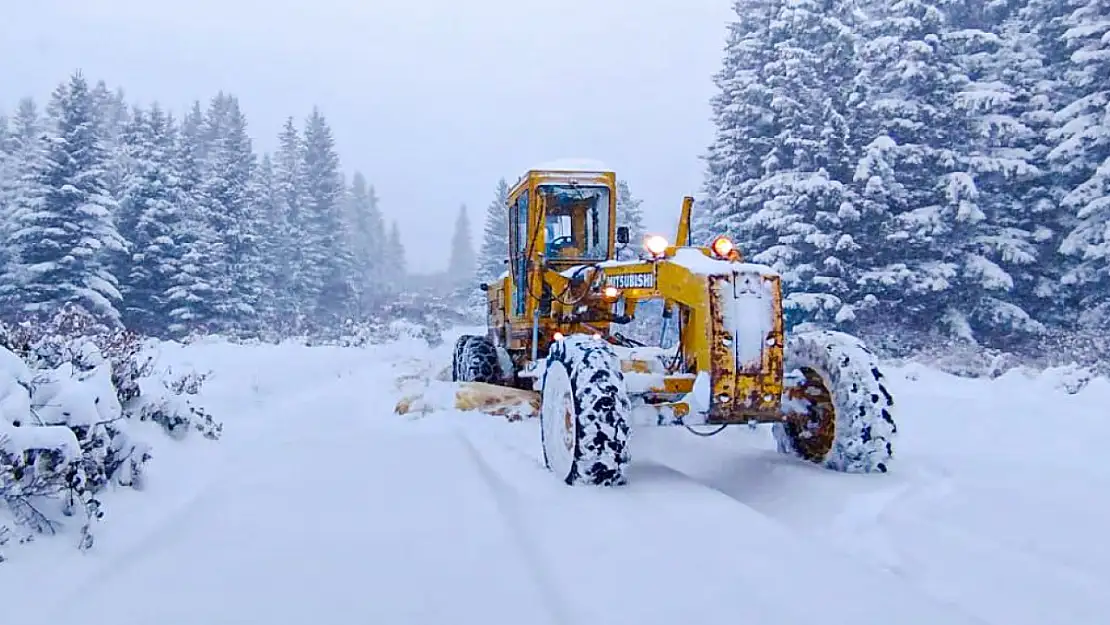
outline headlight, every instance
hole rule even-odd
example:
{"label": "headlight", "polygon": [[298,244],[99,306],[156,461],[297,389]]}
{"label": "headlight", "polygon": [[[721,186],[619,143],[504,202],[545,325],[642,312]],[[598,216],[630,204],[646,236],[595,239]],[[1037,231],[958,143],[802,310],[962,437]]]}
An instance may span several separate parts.
{"label": "headlight", "polygon": [[667,240],[663,237],[659,235],[650,235],[644,239],[644,247],[652,256],[657,258],[662,256],[665,252],[668,246]]}
{"label": "headlight", "polygon": [[727,237],[722,235],[715,238],[711,244],[711,249],[715,255],[722,259],[729,259],[735,250],[735,246],[731,240]]}

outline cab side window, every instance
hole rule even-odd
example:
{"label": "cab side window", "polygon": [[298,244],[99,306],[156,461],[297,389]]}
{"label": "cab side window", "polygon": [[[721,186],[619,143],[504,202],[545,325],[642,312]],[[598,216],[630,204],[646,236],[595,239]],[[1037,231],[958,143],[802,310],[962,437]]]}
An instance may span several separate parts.
{"label": "cab side window", "polygon": [[512,212],[511,218],[516,224],[514,231],[516,236],[513,242],[515,249],[512,271],[513,275],[513,302],[515,315],[523,315],[525,311],[526,296],[527,247],[531,237],[527,231],[529,227],[528,202],[528,191],[526,190],[519,196]]}

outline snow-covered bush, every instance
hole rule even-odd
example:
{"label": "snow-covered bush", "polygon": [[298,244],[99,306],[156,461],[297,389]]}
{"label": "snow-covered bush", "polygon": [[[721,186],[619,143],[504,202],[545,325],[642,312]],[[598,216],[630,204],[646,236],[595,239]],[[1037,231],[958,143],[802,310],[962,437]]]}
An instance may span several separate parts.
{"label": "snow-covered bush", "polygon": [[878,325],[856,330],[869,347],[886,360],[920,362],[952,374],[964,377],[999,377],[1009,370],[1019,367],[1026,367],[1040,371],[1056,368],[1068,368],[1078,379],[1086,377],[1110,376],[1110,334],[1092,329],[1050,329],[1007,350],[988,347],[969,340],[955,338],[938,330],[934,332],[915,332],[892,324],[886,327]]}
{"label": "snow-covered bush", "polygon": [[332,346],[357,347],[381,344],[405,338],[414,338],[425,341],[431,348],[443,344],[443,334],[455,326],[484,323],[484,317],[477,317],[474,311],[465,305],[463,291],[453,292],[444,297],[433,290],[416,290],[398,295],[395,299],[360,319],[349,319],[336,328],[315,328],[313,332],[298,337],[297,341],[309,346],[327,345]]}
{"label": "snow-covered bush", "polygon": [[[65,518],[75,517],[79,525],[81,549],[93,546],[92,524],[103,516],[99,495],[110,487],[143,488],[143,467],[153,457],[140,422],[152,422],[176,440],[195,430],[205,438],[218,439],[223,426],[193,400],[205,378],[190,371],[182,376],[157,366],[154,345],[131,333],[104,328],[78,307],[68,307],[44,325],[0,326],[0,530],[0,536],[26,541],[41,533],[55,534],[66,525]],[[5,527],[4,516],[9,516],[15,527]]]}

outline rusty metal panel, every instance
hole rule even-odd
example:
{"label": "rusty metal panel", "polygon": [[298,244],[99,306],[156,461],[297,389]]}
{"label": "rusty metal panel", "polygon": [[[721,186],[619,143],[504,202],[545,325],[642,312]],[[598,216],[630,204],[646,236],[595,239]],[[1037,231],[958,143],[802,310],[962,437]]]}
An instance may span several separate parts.
{"label": "rusty metal panel", "polygon": [[711,394],[709,417],[709,421],[726,422],[732,420],[736,390],[736,360],[732,345],[732,338],[725,325],[725,307],[727,299],[731,299],[732,283],[730,276],[708,276],[710,317],[709,337]]}
{"label": "rusty metal panel", "polygon": [[779,284],[776,277],[744,272],[736,272],[730,276],[712,276],[708,278],[710,317],[709,337],[711,364],[711,395],[709,423],[731,423],[776,420],[781,396],[782,342],[782,322]]}

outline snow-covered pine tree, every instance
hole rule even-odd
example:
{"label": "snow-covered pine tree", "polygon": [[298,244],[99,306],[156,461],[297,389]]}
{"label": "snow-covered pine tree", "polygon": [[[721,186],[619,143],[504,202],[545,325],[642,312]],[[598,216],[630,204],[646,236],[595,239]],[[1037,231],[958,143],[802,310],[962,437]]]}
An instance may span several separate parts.
{"label": "snow-covered pine tree", "polygon": [[123,89],[110,90],[104,80],[99,80],[92,90],[97,131],[107,156],[106,175],[106,184],[113,197],[118,200],[121,194],[126,165],[121,147],[122,136],[129,117],[129,110]]}
{"label": "snow-covered pine tree", "polygon": [[343,217],[343,202],[344,190],[341,179],[339,158],[336,152],[331,129],[319,109],[314,107],[307,121],[304,133],[304,199],[302,224],[304,233],[305,269],[310,279],[307,284],[309,299],[307,303],[313,307],[315,320],[326,327],[341,323],[353,314],[355,307],[354,264]]}
{"label": "snow-covered pine tree", "polygon": [[[985,218],[966,152],[971,139],[971,123],[958,106],[958,96],[968,88],[968,77],[959,65],[949,35],[953,29],[939,3],[932,0],[905,0],[892,4],[876,0],[867,7],[867,19],[859,25],[867,40],[859,49],[862,70],[855,86],[861,102],[851,125],[864,145],[856,177],[864,197],[861,220],[876,224],[871,236],[858,241],[862,264],[860,283],[871,323],[895,319],[900,326],[918,331],[940,331],[972,341],[976,338],[975,318],[984,319],[979,311],[1012,288],[1012,278],[976,248],[976,240],[983,234]],[[879,223],[871,220],[886,213]]]}
{"label": "snow-covered pine tree", "polygon": [[217,252],[221,255],[211,259],[218,272],[214,286],[219,318],[225,329],[249,333],[258,332],[256,310],[263,293],[262,276],[264,272],[257,233],[261,220],[250,200],[250,187],[256,162],[251,140],[247,133],[247,122],[236,97],[220,93],[212,102],[206,117],[205,132],[210,143],[202,189],[202,202],[207,218],[218,236]]}
{"label": "snow-covered pine tree", "polygon": [[278,235],[284,228],[284,216],[280,210],[272,156],[268,153],[264,153],[253,173],[249,190],[249,199],[251,206],[251,214],[257,218],[256,231],[260,273],[260,288],[259,299],[254,306],[259,319],[259,325],[264,329],[271,332],[277,330],[279,323],[277,300],[281,283],[278,246],[280,239]]}
{"label": "snow-covered pine tree", "polygon": [[506,261],[508,257],[508,197],[509,187],[507,181],[503,178],[498,182],[494,197],[487,208],[483,229],[483,236],[478,255],[476,276],[478,282],[493,283],[507,268]]}
{"label": "snow-covered pine tree", "polygon": [[643,219],[642,200],[634,197],[626,180],[617,180],[617,227],[623,226],[629,228],[629,243],[622,255],[633,258],[639,255],[646,232]]}
{"label": "snow-covered pine tree", "polygon": [[175,168],[175,130],[172,118],[156,103],[147,111],[135,109],[120,138],[130,166],[120,188],[122,193],[119,212],[121,232],[129,243],[129,260],[126,273],[120,276],[124,303],[122,312],[124,325],[134,331],[147,335],[166,337],[173,307],[170,294],[179,276],[184,250],[178,242],[180,215],[183,204]]}
{"label": "snow-covered pine tree", "polygon": [[774,51],[770,42],[769,23],[781,4],[782,0],[735,0],[732,6],[737,18],[729,24],[722,67],[713,78],[718,92],[710,100],[715,137],[703,158],[706,163],[704,217],[698,230],[731,236],[746,256],[769,246],[768,241],[756,239],[750,231],[744,231],[744,223],[760,207],[752,192],[763,174],[762,160],[770,151],[773,138],[778,132],[772,105],[772,94],[761,69],[772,60]]}
{"label": "snow-covered pine tree", "polygon": [[305,165],[303,140],[293,118],[287,117],[278,138],[278,145],[274,158],[274,178],[277,209],[281,216],[274,234],[278,284],[276,306],[278,318],[282,319],[287,330],[294,331],[301,323],[300,319],[307,313],[306,303],[309,298],[309,275],[306,271],[304,248],[305,225],[303,208],[304,202],[304,179]]}
{"label": "snow-covered pine tree", "polygon": [[123,252],[125,245],[112,220],[116,204],[106,188],[106,156],[96,132],[94,105],[87,81],[79,71],[53,91],[49,109],[52,113],[47,129],[49,138],[44,159],[35,163],[30,175],[42,188],[42,196],[17,207],[14,218],[18,229],[12,239],[19,254],[17,286],[23,312],[48,319],[68,303],[78,304],[105,323],[118,325],[120,296],[116,277],[110,272],[111,254]]}
{"label": "snow-covered pine tree", "polygon": [[946,36],[956,62],[970,79],[958,97],[959,111],[969,119],[971,133],[962,150],[966,152],[968,166],[978,192],[978,204],[985,217],[974,236],[967,238],[969,252],[998,267],[1001,274],[1009,275],[1010,289],[988,289],[978,294],[979,300],[970,311],[969,322],[983,337],[996,346],[1042,332],[1045,326],[1036,318],[1045,308],[1037,288],[1045,282],[1045,271],[1055,265],[1051,241],[1058,238],[1051,225],[1056,207],[1045,184],[1045,170],[1038,166],[1046,154],[1042,139],[1048,104],[1039,93],[1045,78],[1041,54],[1010,4],[967,1],[949,3],[946,9],[952,29]]}
{"label": "snow-covered pine tree", "polygon": [[856,65],[854,34],[840,18],[844,11],[839,2],[812,0],[765,3],[759,8],[738,4],[736,9],[747,12],[734,27],[722,75],[717,80],[723,92],[713,101],[718,120],[718,139],[710,152],[717,161],[711,168],[710,190],[716,189],[710,229],[733,235],[742,251],[755,261],[770,264],[783,274],[786,312],[805,315],[810,321],[833,323],[851,320],[851,253],[855,251],[854,239],[844,231],[844,221],[853,215],[849,135],[846,117]]}
{"label": "snow-covered pine tree", "polygon": [[[1067,174],[1059,168],[1070,160],[1051,151],[1058,140],[1055,114],[1069,103],[1066,75],[1070,55],[1063,34],[1066,30],[1067,4],[1052,0],[1024,0],[1011,8],[1013,13],[1002,25],[1002,53],[1014,57],[1013,78],[1005,82],[1012,86],[1024,113],[1021,119],[1035,134],[1031,162],[1042,173],[1035,184],[1014,191],[1013,195],[1024,206],[1030,220],[1036,259],[1035,264],[1026,279],[1016,275],[1015,300],[1034,317],[1056,327],[1066,326],[1075,320],[1079,301],[1078,294],[1061,280],[1071,264],[1059,251],[1063,238],[1075,223],[1062,201],[1068,190]],[[1026,282],[1029,277],[1036,281],[1031,285]]]}
{"label": "snow-covered pine tree", "polygon": [[763,67],[766,82],[771,91],[777,131],[763,160],[763,176],[751,191],[762,205],[740,229],[752,233],[746,239],[766,242],[768,247],[752,250],[752,259],[772,266],[783,274],[784,310],[789,316],[830,325],[852,320],[850,254],[855,250],[854,239],[843,229],[852,214],[854,200],[849,185],[851,169],[846,118],[851,82],[857,72],[854,35],[840,18],[843,11],[839,2],[801,0],[783,5],[770,22],[769,35],[775,49],[770,62]]}
{"label": "snow-covered pine tree", "polygon": [[1069,212],[1069,228],[1059,250],[1072,261],[1062,280],[1072,291],[1081,326],[1103,329],[1110,318],[1110,13],[1104,0],[1073,0],[1061,20],[1065,29],[1062,36],[1069,54],[1063,75],[1065,79],[1064,89],[1068,102],[1056,115],[1055,145],[1050,156],[1065,185],[1062,207]]}
{"label": "snow-covered pine tree", "polygon": [[465,203],[459,209],[455,222],[447,271],[448,279],[454,287],[463,287],[474,278],[477,264],[472,239],[470,223]]}
{"label": "snow-covered pine tree", "polygon": [[228,124],[230,120],[232,107],[237,104],[232,96],[224,92],[220,91],[209,100],[207,108],[203,116],[203,122],[200,128],[199,156],[200,162],[206,164],[210,162],[211,152],[218,147],[222,137],[226,134]]}
{"label": "snow-covered pine tree", "polygon": [[180,191],[180,208],[181,218],[177,225],[175,239],[184,250],[179,272],[167,295],[172,304],[168,330],[175,337],[182,338],[194,333],[203,333],[217,328],[217,301],[214,286],[218,278],[217,272],[218,266],[212,259],[220,257],[217,251],[217,235],[206,215],[203,193],[203,156],[205,152],[203,136],[204,116],[199,102],[195,102],[182,121],[174,160]]}
{"label": "snow-covered pine tree", "polygon": [[119,133],[117,151],[111,159],[120,169],[122,176],[116,190],[117,209],[113,215],[117,229],[126,244],[125,252],[117,258],[113,270],[118,277],[121,296],[121,322],[129,329],[136,327],[136,320],[142,319],[139,325],[150,324],[151,309],[143,295],[136,293],[130,283],[135,261],[135,242],[138,238],[138,223],[145,206],[147,186],[146,176],[151,169],[148,159],[152,150],[150,131],[146,111],[135,105]]}
{"label": "snow-covered pine tree", "polygon": [[355,171],[348,194],[349,216],[351,223],[351,243],[353,252],[355,281],[358,288],[360,318],[380,305],[383,292],[382,283],[385,278],[383,267],[386,239],[384,223],[378,205],[378,199],[372,185],[368,185],[364,175]]}
{"label": "snow-covered pine tree", "polygon": [[1062,238],[1060,202],[1061,195],[1049,172],[1047,135],[1055,98],[1052,72],[1035,27],[1030,29],[1027,10],[1034,2],[985,4],[966,0],[948,8],[962,28],[950,37],[961,44],[958,60],[973,81],[961,96],[961,110],[966,110],[973,126],[970,164],[976,179],[982,209],[987,215],[978,244],[980,251],[1012,277],[1013,288],[1003,297],[980,307],[978,315],[995,317],[994,322],[975,320],[979,326],[996,326],[994,341],[1033,338],[1043,330],[1043,323],[1056,319],[1061,297],[1058,247]]}
{"label": "snow-covered pine tree", "polygon": [[404,289],[408,274],[406,254],[401,238],[397,221],[392,221],[386,246],[386,265],[389,271],[390,285],[394,292]]}
{"label": "snow-covered pine tree", "polygon": [[[13,144],[10,139],[9,121],[6,115],[0,113],[0,276],[4,275],[8,266],[10,257],[10,249],[9,237],[11,233],[11,219],[9,215],[10,195],[10,188],[15,177],[16,163],[13,152]],[[0,320],[4,317],[1,303],[0,305]]]}
{"label": "snow-covered pine tree", "polygon": [[99,80],[92,90],[96,123],[98,132],[104,143],[106,151],[111,152],[119,144],[130,114],[124,91],[120,88],[113,91],[109,89],[105,81]]}
{"label": "snow-covered pine tree", "polygon": [[691,211],[691,223],[690,242],[694,245],[708,245],[716,234],[713,228],[711,206],[707,193],[703,190],[694,194],[694,201]]}
{"label": "snow-covered pine tree", "polygon": [[45,157],[45,145],[43,131],[43,120],[33,98],[22,98],[19,103],[15,113],[10,119],[3,149],[8,155],[6,171],[0,179],[0,239],[3,243],[3,251],[0,256],[6,256],[6,260],[0,264],[0,318],[14,319],[20,307],[21,292],[19,286],[21,282],[20,265],[16,264],[18,248],[15,242],[16,222],[15,216],[20,207],[30,208],[42,195],[42,186],[34,174]]}

